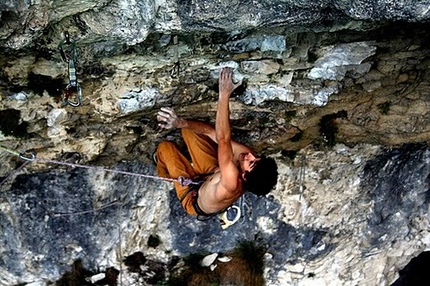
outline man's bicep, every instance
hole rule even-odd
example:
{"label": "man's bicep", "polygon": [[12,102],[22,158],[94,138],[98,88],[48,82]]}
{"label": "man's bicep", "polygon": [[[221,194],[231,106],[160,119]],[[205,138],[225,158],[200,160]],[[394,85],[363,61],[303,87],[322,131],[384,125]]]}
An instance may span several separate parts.
{"label": "man's bicep", "polygon": [[210,129],[212,130],[208,130],[208,131],[205,135],[209,137],[210,139],[216,143],[218,143],[216,137],[215,129]]}
{"label": "man's bicep", "polygon": [[246,145],[242,144],[232,140],[231,142],[233,153],[236,154],[252,152],[252,149]]}
{"label": "man's bicep", "polygon": [[221,184],[229,191],[233,191],[236,189],[239,172],[233,161],[233,154],[231,144],[230,142],[218,142],[218,161],[221,174]]}

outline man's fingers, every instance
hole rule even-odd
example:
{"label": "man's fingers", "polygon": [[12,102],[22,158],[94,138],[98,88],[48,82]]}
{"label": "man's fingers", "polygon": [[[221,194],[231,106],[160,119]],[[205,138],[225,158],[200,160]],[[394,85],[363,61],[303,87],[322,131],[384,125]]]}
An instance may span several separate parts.
{"label": "man's fingers", "polygon": [[175,112],[174,114],[174,111],[168,112],[170,111],[159,111],[158,110],[157,115],[162,117],[175,119],[177,117]]}
{"label": "man's fingers", "polygon": [[166,122],[169,121],[174,121],[176,118],[176,116],[172,116],[172,115],[168,113],[162,112],[159,111],[157,114],[157,120]]}
{"label": "man's fingers", "polygon": [[161,107],[160,110],[166,112],[172,111],[171,110],[171,108],[167,107]]}
{"label": "man's fingers", "polygon": [[157,120],[160,122],[164,122],[166,123],[172,120],[169,119],[169,117],[160,115],[157,115]]}
{"label": "man's fingers", "polygon": [[226,67],[222,69],[220,73],[220,77],[224,80],[228,80],[230,77],[231,79],[232,69],[228,67]]}
{"label": "man's fingers", "polygon": [[167,122],[167,118],[163,116],[157,115],[157,120],[160,121]]}
{"label": "man's fingers", "polygon": [[171,129],[174,127],[174,123],[177,118],[176,114],[173,108],[165,107],[161,107],[159,111],[158,110],[157,115],[156,117],[159,122],[158,126],[164,129]]}
{"label": "man's fingers", "polygon": [[161,107],[161,108],[160,110],[164,112],[169,114],[169,115],[173,116],[175,113],[173,109],[168,107]]}
{"label": "man's fingers", "polygon": [[165,129],[169,129],[173,126],[172,125],[167,123],[163,124],[164,123],[159,123],[158,126]]}
{"label": "man's fingers", "polygon": [[159,111],[157,113],[157,118],[160,117],[162,117],[167,118],[171,116],[170,114],[165,112]]}

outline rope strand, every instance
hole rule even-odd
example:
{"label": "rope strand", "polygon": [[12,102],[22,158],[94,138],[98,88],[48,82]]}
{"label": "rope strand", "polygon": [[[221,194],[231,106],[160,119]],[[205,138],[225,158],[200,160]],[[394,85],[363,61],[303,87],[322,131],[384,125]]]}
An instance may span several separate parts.
{"label": "rope strand", "polygon": [[122,205],[122,203],[116,200],[116,201],[111,202],[102,206],[101,207],[88,210],[73,212],[51,212],[54,217],[71,216],[75,215],[79,215],[89,213],[93,213],[98,211],[109,207],[115,205]]}
{"label": "rope strand", "polygon": [[48,159],[40,158],[36,157],[34,153],[30,153],[29,156],[25,156],[25,153],[21,153],[10,149],[0,145],[0,149],[10,153],[18,156],[22,159],[29,161],[37,161],[54,164],[68,166],[76,168],[76,167],[80,168],[91,169],[108,172],[126,175],[135,176],[152,179],[162,180],[170,182],[179,182],[183,186],[187,186],[191,184],[198,184],[201,182],[193,182],[191,179],[180,176],[180,177],[176,179],[150,175],[137,173],[118,170],[105,168],[104,167],[84,165],[59,161]]}
{"label": "rope strand", "polygon": [[54,164],[80,168],[91,169],[108,172],[121,174],[126,175],[142,177],[146,178],[163,180],[171,182],[175,182],[179,180],[178,179],[174,179],[144,174],[130,172],[112,169],[108,169],[103,167],[95,166],[84,165],[72,163],[58,161],[49,159],[39,158],[35,157],[33,161],[39,161],[41,162]]}

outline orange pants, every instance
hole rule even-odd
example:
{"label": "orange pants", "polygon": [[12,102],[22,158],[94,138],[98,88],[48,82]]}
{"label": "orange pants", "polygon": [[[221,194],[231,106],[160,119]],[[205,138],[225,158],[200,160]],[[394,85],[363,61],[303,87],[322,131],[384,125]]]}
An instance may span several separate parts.
{"label": "orange pants", "polygon": [[[180,176],[193,179],[200,175],[211,173],[218,167],[217,150],[217,144],[205,135],[197,134],[187,129],[182,129],[182,136],[186,144],[191,157],[192,164],[179,150],[177,145],[173,142],[169,141],[164,141],[160,143],[157,149],[157,174],[162,177],[176,179]],[[180,182],[174,182],[177,197],[182,201],[182,205],[187,213],[191,215],[197,215],[193,205],[193,198],[189,190],[189,186],[183,186],[178,183]]]}

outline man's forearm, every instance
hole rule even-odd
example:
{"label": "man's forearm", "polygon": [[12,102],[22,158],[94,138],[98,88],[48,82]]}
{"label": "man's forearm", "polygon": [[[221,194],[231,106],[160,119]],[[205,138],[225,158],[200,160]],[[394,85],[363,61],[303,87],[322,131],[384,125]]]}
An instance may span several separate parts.
{"label": "man's forearm", "polygon": [[215,136],[215,129],[213,125],[209,123],[204,122],[195,120],[183,119],[181,117],[179,125],[178,123],[178,128],[185,128],[191,130],[196,133],[201,134],[203,134],[209,136],[213,141],[217,142]]}
{"label": "man's forearm", "polygon": [[224,141],[230,141],[231,139],[231,131],[229,115],[230,115],[229,106],[229,94],[225,93],[220,93],[218,103],[218,105],[216,117],[216,137],[217,141],[223,140]]}
{"label": "man's forearm", "polygon": [[199,134],[203,134],[209,137],[216,142],[215,129],[213,125],[209,123],[204,122],[195,120],[190,120],[178,117],[176,113],[173,108],[167,107],[162,107],[157,113],[157,120],[161,123],[157,124],[162,128],[166,129],[181,128],[179,129],[185,128]]}
{"label": "man's forearm", "polygon": [[226,143],[230,144],[231,138],[231,129],[229,115],[230,117],[229,103],[229,99],[234,90],[238,85],[232,83],[232,70],[228,68],[224,68],[220,71],[219,82],[219,95],[217,112],[216,117],[216,137],[218,142],[224,141]]}

